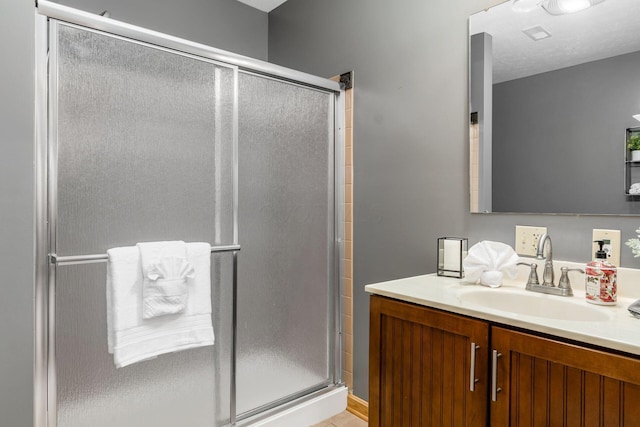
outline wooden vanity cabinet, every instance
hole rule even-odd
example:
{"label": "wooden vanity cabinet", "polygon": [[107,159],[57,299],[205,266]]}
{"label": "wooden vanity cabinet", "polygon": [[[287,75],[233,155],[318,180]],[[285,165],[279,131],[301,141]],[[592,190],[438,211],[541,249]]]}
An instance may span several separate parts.
{"label": "wooden vanity cabinet", "polygon": [[[530,426],[627,426],[640,426],[640,359],[593,349],[491,325],[487,322],[374,295],[370,299],[369,425],[374,427],[439,426],[501,427]],[[472,392],[470,381],[471,374],[477,381]],[[471,354],[471,344],[477,345],[474,358]],[[496,393],[493,401],[493,376],[494,372]]]}
{"label": "wooden vanity cabinet", "polygon": [[491,401],[490,414],[492,427],[523,426],[640,426],[640,360],[628,357],[561,342],[494,326],[491,330],[491,348],[501,354],[497,359],[497,386],[502,390],[496,394],[496,401]]}
{"label": "wooden vanity cabinet", "polygon": [[[488,345],[489,327],[488,323],[374,295],[370,300],[370,326],[369,427],[462,426],[475,427],[486,425],[488,392]],[[476,380],[471,388],[471,376]]]}

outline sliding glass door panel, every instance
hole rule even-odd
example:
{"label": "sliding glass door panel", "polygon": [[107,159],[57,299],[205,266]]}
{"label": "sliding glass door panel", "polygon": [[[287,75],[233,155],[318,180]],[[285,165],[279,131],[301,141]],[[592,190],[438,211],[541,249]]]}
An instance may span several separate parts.
{"label": "sliding glass door panel", "polygon": [[130,245],[141,241],[164,240],[204,241],[214,244],[233,244],[233,204],[234,70],[210,62],[72,26],[60,25],[57,43],[57,90],[54,101],[58,119],[54,137],[57,145],[57,251],[59,255],[103,253],[110,247]]}
{"label": "sliding glass door panel", "polygon": [[333,135],[330,103],[333,99],[330,94],[284,82],[241,72],[239,79],[239,236],[243,246],[238,273],[238,414],[246,413],[300,392],[330,382],[330,340],[331,287],[333,282],[330,266],[333,240],[333,194],[332,153]]}
{"label": "sliding glass door panel", "polygon": [[[213,245],[234,244],[234,163],[233,148],[235,133],[235,69],[194,57],[54,21],[52,35],[50,106],[55,118],[50,129],[50,219],[53,230],[50,251],[62,255],[104,254],[107,249],[147,241],[177,240],[209,242]],[[230,421],[233,299],[233,254],[212,254],[212,318],[216,345],[165,354],[117,370],[107,347],[106,263],[57,266],[55,273],[55,323],[55,358],[57,421],[58,427],[138,427],[145,424],[162,427],[227,425]]]}

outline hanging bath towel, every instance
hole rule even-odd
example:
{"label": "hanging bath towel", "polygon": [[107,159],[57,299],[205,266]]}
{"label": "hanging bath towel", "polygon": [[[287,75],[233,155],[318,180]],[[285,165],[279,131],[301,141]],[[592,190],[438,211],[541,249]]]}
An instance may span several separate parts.
{"label": "hanging bath towel", "polygon": [[186,301],[186,306],[181,313],[168,314],[147,319],[143,317],[143,280],[141,257],[137,246],[108,249],[107,293],[108,350],[113,354],[115,365],[119,368],[167,353],[214,344],[214,335],[211,318],[211,293],[210,266],[211,248],[208,243],[186,243],[187,259],[194,269],[193,276],[186,279],[189,296]]}
{"label": "hanging bath towel", "polygon": [[139,243],[135,246],[139,248],[143,279],[142,290],[143,318],[148,319],[164,315],[185,312],[188,296],[188,279],[194,279],[194,268],[187,259],[187,253],[186,244],[182,241],[168,241],[166,242],[157,242]]}

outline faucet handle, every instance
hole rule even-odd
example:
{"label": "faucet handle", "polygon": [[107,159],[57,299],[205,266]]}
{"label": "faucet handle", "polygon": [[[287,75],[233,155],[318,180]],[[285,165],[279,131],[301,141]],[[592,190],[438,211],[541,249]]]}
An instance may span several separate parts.
{"label": "faucet handle", "polygon": [[570,280],[568,276],[568,272],[571,271],[576,271],[580,272],[584,274],[586,272],[583,270],[578,268],[572,269],[570,269],[566,267],[561,267],[561,276],[559,280],[558,287],[560,288],[567,289],[571,289],[571,285]]}
{"label": "faucet handle", "polygon": [[522,265],[529,266],[531,270],[530,271],[529,277],[525,289],[527,289],[531,287],[531,285],[539,285],[539,281],[537,273],[537,264],[535,263],[518,262],[517,265]]}

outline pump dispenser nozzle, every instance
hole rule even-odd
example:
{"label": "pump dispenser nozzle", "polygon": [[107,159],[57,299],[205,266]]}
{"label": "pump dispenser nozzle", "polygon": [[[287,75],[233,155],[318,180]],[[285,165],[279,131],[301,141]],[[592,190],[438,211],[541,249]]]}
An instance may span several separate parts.
{"label": "pump dispenser nozzle", "polygon": [[603,249],[605,242],[604,240],[597,240],[593,242],[596,243],[599,245],[599,249],[595,254],[595,258],[600,259],[605,259],[607,258],[607,254],[606,253]]}

